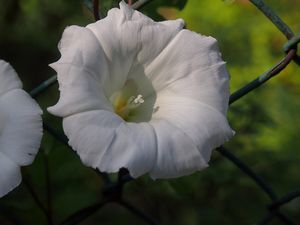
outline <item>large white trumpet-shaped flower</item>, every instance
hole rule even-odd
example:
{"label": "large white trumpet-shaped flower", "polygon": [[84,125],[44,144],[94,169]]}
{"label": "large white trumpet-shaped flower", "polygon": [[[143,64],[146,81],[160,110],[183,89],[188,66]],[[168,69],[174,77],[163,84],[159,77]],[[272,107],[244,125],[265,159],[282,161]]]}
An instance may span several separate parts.
{"label": "large white trumpet-shaped flower", "polygon": [[183,28],[184,22],[180,19],[172,21],[156,22],[139,12],[132,9],[122,1],[119,8],[114,8],[109,11],[107,17],[86,27],[72,26],[66,28],[59,45],[61,56],[60,60],[51,65],[57,72],[60,92],[60,99],[55,106],[48,108],[49,112],[63,118],[63,127],[71,146],[79,155],[84,164],[105,172],[116,172],[121,168],[127,168],[133,178],[149,173],[152,178],[168,178],[182,176],[207,167],[212,149],[221,145],[233,135],[226,118],[229,94],[229,77],[215,39],[197,34]]}
{"label": "large white trumpet-shaped flower", "polygon": [[20,166],[29,165],[33,160],[40,146],[42,134],[42,124],[41,117],[42,111],[35,101],[22,89],[22,84],[15,71],[9,64],[2,60],[0,60],[0,198],[20,184],[21,178]]}

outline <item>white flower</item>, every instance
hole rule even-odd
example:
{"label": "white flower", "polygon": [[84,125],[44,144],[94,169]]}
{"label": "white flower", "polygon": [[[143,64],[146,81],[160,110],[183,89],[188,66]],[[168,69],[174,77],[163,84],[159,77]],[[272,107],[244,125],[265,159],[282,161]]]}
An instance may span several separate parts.
{"label": "white flower", "polygon": [[226,118],[229,94],[229,77],[215,39],[211,37],[205,37],[185,29],[183,20],[156,22],[121,2],[120,9],[116,8],[110,10],[107,17],[86,27],[72,26],[65,29],[59,47],[62,56],[59,61],[51,65],[57,71],[61,98],[55,106],[48,108],[49,113],[62,117],[64,130],[69,139],[69,143],[80,156],[84,164],[106,172],[116,172],[123,167],[128,169],[132,177],[137,177],[148,172],[152,178],[168,178],[182,176],[207,167],[212,149],[224,143],[233,135]]}
{"label": "white flower", "polygon": [[39,148],[42,135],[42,126],[41,117],[42,111],[36,103],[22,88],[22,84],[15,71],[9,64],[2,60],[0,60],[0,198],[20,184],[21,178],[20,166],[29,165],[33,160]]}

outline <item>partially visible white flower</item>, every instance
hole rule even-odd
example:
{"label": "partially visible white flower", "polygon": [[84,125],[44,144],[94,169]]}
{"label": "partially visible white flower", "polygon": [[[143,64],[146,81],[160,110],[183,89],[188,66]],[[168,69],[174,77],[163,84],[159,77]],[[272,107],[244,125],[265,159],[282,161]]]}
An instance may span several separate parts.
{"label": "partially visible white flower", "polygon": [[22,84],[15,71],[9,64],[2,60],[0,60],[0,198],[20,184],[21,178],[20,166],[24,166],[30,164],[33,160],[39,148],[42,135],[42,124],[41,117],[42,111],[35,101],[22,89]]}
{"label": "partially visible white flower", "polygon": [[60,92],[60,99],[55,106],[48,108],[49,113],[62,117],[64,130],[69,139],[69,143],[80,156],[83,163],[105,172],[116,172],[123,167],[128,169],[132,177],[138,177],[148,172],[152,178],[168,178],[182,176],[207,167],[212,149],[221,145],[233,135],[226,118],[229,95],[229,76],[214,38],[199,35],[183,28],[185,22],[180,19],[172,21],[156,22],[121,2],[120,9],[116,8],[110,10],[107,17],[86,27],[72,26],[65,29],[59,47],[61,54],[60,60],[51,65],[57,72]]}

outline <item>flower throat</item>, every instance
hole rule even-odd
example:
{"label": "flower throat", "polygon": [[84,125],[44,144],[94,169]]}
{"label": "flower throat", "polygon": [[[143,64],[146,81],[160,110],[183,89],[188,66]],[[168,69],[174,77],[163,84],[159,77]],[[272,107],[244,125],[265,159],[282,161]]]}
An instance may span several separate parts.
{"label": "flower throat", "polygon": [[135,82],[131,79],[127,80],[123,88],[120,90],[114,93],[110,98],[110,102],[111,102],[115,112],[117,114],[121,117],[126,121],[127,121],[131,118],[130,117],[139,106],[144,103],[144,100],[142,95],[138,93],[138,88]]}

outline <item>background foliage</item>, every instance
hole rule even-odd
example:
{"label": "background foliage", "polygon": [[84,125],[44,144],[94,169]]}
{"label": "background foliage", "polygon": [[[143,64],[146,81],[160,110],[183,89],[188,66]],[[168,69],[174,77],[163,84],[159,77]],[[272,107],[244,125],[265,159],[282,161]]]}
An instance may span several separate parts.
{"label": "background foliage", "polygon": [[[126,186],[124,196],[163,224],[201,225],[220,224],[224,225],[255,224],[264,213],[267,200],[254,183],[215,151],[209,168],[202,172],[178,179],[152,181],[147,176],[132,182]],[[230,123],[238,134],[226,145],[274,186],[279,193],[285,193],[300,186],[299,168],[300,156],[300,140],[298,136],[300,128],[300,100],[300,82],[299,69],[292,64],[277,77],[231,106],[229,113]],[[197,32],[217,38],[231,74],[231,88],[232,92],[267,70],[283,57],[282,45],[286,42],[284,38],[274,26],[252,5],[246,0],[227,1],[215,0],[164,1],[155,0],[143,8],[143,12],[159,21],[164,17],[170,19],[181,17],[185,20],[188,28]],[[47,65],[59,58],[57,44],[65,27],[72,24],[85,25],[93,21],[93,16],[80,0],[0,0],[0,58],[10,62],[15,68],[23,81],[26,90],[30,90],[42,81],[55,73]],[[55,222],[59,222],[71,213],[96,201],[101,197],[100,188],[103,182],[92,169],[84,167],[77,156],[69,149],[46,133],[41,150],[32,166],[23,169],[24,178],[34,184],[40,196],[45,200],[45,162],[49,162],[53,197],[53,207]],[[45,224],[45,218],[30,196],[24,184],[0,200],[0,225],[11,224],[10,218],[23,218],[27,224]],[[118,224],[142,224],[142,222],[118,206],[112,204],[83,223],[88,225],[99,224],[111,225]],[[296,33],[300,30],[300,2],[296,0],[281,0],[275,1],[265,0]],[[56,85],[37,99],[43,108],[54,104],[59,97]],[[296,199],[283,208],[295,221],[300,221],[300,201]],[[61,130],[60,120],[51,116],[45,110],[43,118]],[[102,15],[105,11],[119,1],[106,0],[102,2]]]}

